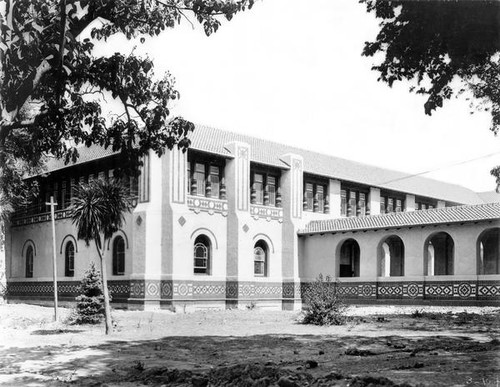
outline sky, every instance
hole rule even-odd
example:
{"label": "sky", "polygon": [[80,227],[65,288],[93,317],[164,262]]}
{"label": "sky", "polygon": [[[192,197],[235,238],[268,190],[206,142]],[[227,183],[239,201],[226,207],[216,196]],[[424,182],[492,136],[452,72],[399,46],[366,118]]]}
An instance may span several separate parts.
{"label": "sky", "polygon": [[[361,57],[364,41],[375,40],[379,22],[355,0],[257,0],[253,8],[236,16],[229,22],[225,21],[217,33],[207,37],[193,18],[194,28],[187,22],[154,38],[148,38],[145,44],[136,43],[135,55],[149,55],[155,64],[155,72],[158,76],[169,70],[176,79],[181,96],[172,112],[193,122],[249,135],[369,164],[414,174],[433,170],[423,176],[462,185],[476,191],[492,191],[495,187],[494,178],[489,175],[490,168],[500,164],[500,138],[489,131],[491,117],[485,112],[470,113],[469,102],[464,98],[452,99],[430,117],[424,114],[424,98],[408,92],[409,83],[400,83],[391,88],[377,80],[378,74],[370,69],[376,59]],[[112,38],[102,50],[130,52],[133,47],[121,38]]]}

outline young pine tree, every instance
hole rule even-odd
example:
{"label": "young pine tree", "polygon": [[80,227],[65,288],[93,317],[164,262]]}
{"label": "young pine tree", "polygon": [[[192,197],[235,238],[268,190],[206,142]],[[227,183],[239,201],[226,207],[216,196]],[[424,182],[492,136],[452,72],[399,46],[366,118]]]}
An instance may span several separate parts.
{"label": "young pine tree", "polygon": [[80,295],[76,299],[77,302],[76,307],[76,313],[75,324],[98,324],[104,316],[104,296],[102,290],[102,286],[101,273],[96,268],[94,263],[92,262],[89,268],[85,273],[80,286]]}

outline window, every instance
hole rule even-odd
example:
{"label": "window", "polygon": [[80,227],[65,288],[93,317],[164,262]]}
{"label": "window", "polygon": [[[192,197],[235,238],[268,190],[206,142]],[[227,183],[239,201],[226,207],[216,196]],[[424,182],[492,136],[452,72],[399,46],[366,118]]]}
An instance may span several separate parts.
{"label": "window", "polygon": [[250,196],[252,204],[256,204],[268,206],[277,206],[277,198],[279,183],[279,179],[277,175],[271,174],[265,172],[257,171],[259,172],[251,171],[251,189]]}
{"label": "window", "polygon": [[113,268],[113,275],[124,275],[125,271],[125,242],[122,236],[118,236],[114,239],[113,246],[113,260],[112,264]]}
{"label": "window", "polygon": [[314,198],[313,189],[314,185],[311,183],[306,183],[305,186],[305,191],[304,195],[305,207],[304,209],[308,211],[313,211],[313,206]]}
{"label": "window", "polygon": [[33,248],[30,244],[27,248],[26,253],[26,271],[25,275],[28,279],[33,277],[33,267],[34,263],[33,260],[34,256],[34,252]]}
{"label": "window", "polygon": [[195,163],[195,168],[193,174],[193,179],[196,183],[196,194],[199,196],[205,196],[205,165],[200,163]]}
{"label": "window", "polygon": [[327,181],[316,181],[305,178],[304,186],[303,203],[303,211],[311,211],[325,213],[325,205],[327,189]]}
{"label": "window", "polygon": [[223,181],[223,161],[219,160],[208,159],[207,156],[195,155],[188,155],[189,159],[187,164],[187,190],[190,195],[219,198]]}
{"label": "window", "polygon": [[403,208],[404,198],[400,196],[392,195],[384,194],[386,195],[381,195],[380,200],[380,212],[381,214],[397,212],[402,212]]}
{"label": "window", "polygon": [[193,252],[194,260],[194,274],[210,274],[210,255],[211,251],[209,239],[206,236],[202,235],[196,238],[194,246],[194,254]]}
{"label": "window", "polygon": [[73,242],[69,241],[66,245],[65,252],[65,276],[70,277],[74,277],[74,266],[75,248]]}
{"label": "window", "polygon": [[355,188],[342,188],[341,191],[341,216],[353,217],[356,216],[366,216],[366,197],[367,193]]}
{"label": "window", "polygon": [[267,245],[264,241],[260,240],[255,244],[254,251],[254,276],[267,276],[267,262],[268,250]]}
{"label": "window", "polygon": [[253,188],[255,193],[255,203],[258,204],[264,204],[264,178],[263,174],[259,174],[255,173],[254,176],[253,184]]}

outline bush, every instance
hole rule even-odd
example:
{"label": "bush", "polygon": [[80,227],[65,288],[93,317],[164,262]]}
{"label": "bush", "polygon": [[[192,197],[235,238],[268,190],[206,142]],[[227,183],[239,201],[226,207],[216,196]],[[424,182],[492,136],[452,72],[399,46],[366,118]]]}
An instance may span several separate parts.
{"label": "bush", "polygon": [[95,264],[92,262],[89,269],[85,273],[80,286],[80,295],[76,298],[77,304],[74,319],[74,324],[98,324],[104,316],[104,297],[102,291],[101,273],[95,268]]}
{"label": "bush", "polygon": [[347,322],[347,318],[345,314],[347,307],[342,298],[336,291],[336,284],[332,282],[330,276],[323,277],[321,273],[316,280],[305,290],[303,296],[305,304],[302,323],[306,324],[323,325],[341,325]]}

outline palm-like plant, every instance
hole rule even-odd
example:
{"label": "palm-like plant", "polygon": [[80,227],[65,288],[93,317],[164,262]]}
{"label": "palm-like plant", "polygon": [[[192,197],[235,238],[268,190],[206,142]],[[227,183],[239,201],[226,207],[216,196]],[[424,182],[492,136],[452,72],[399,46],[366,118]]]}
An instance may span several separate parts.
{"label": "palm-like plant", "polygon": [[77,226],[77,238],[84,240],[88,247],[93,240],[100,259],[102,278],[104,301],[106,334],[110,333],[112,329],[109,299],[109,294],[107,284],[107,274],[105,260],[105,247],[107,242],[112,238],[113,234],[121,228],[125,220],[125,213],[132,209],[132,198],[127,188],[116,179],[104,180],[100,179],[91,181],[87,184],[80,184],[77,189],[72,207],[72,222]]}

